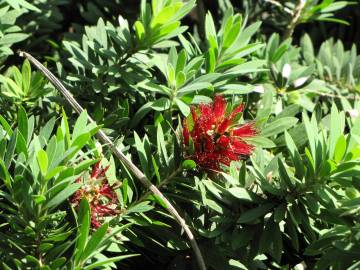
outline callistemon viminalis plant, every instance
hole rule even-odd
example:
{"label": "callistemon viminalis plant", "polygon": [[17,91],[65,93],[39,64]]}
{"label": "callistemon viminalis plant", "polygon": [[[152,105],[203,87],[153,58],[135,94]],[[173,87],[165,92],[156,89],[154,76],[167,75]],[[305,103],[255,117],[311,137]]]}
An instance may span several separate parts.
{"label": "callistemon viminalis plant", "polygon": [[245,139],[256,135],[257,132],[253,122],[241,125],[237,124],[242,113],[244,107],[242,103],[229,112],[230,106],[223,97],[218,95],[212,103],[195,106],[191,108],[191,114],[184,120],[183,127],[183,131],[184,143],[186,147],[186,151],[185,158],[194,160],[198,166],[204,169],[217,171],[221,170],[221,164],[229,166],[231,161],[236,161],[241,159],[242,157],[250,155],[254,147],[245,141]]}
{"label": "callistemon viminalis plant", "polygon": [[107,217],[116,216],[119,212],[118,206],[119,204],[118,197],[108,182],[108,180],[105,174],[109,167],[109,166],[103,168],[99,161],[92,167],[92,171],[89,177],[81,177],[77,179],[77,183],[83,183],[83,186],[77,190],[71,199],[71,203],[76,207],[78,207],[82,198],[86,198],[89,203],[91,214],[91,224],[93,228],[97,228],[101,226],[102,221]]}

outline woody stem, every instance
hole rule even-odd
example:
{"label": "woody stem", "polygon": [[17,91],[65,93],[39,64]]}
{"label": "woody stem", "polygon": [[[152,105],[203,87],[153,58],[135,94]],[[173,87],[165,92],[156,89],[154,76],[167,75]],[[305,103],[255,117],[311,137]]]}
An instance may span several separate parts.
{"label": "woody stem", "polygon": [[305,5],[306,2],[303,0],[298,0],[296,5],[294,11],[292,19],[287,27],[285,32],[284,35],[284,39],[290,38],[293,34],[295,27],[299,24],[301,17],[302,10],[304,9]]}
{"label": "woody stem", "polygon": [[[154,194],[160,198],[164,202],[167,207],[168,212],[176,219],[185,232],[189,240],[195,255],[198,265],[201,270],[206,270],[205,262],[202,255],[194,236],[191,231],[189,227],[172,204],[160,191],[156,186],[151,183],[149,179],[145,176],[133,162],[124,155],[120,149],[115,146],[115,145],[105,133],[100,129],[97,133],[97,137],[102,143],[106,144],[110,147],[112,151],[118,158],[133,174],[140,182]],[[21,51],[20,50],[19,55],[26,58],[38,69],[42,72],[45,76],[56,88],[65,98],[75,111],[81,114],[84,110],[82,107],[75,99],[72,95],[53,73],[52,73],[36,59],[28,53]],[[88,121],[92,123],[96,122],[88,115]]]}

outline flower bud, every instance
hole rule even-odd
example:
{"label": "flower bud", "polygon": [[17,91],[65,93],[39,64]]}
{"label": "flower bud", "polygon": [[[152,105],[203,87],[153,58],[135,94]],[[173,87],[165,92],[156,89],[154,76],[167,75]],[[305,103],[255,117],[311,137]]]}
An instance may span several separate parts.
{"label": "flower bud", "polygon": [[308,79],[308,77],[301,77],[297,79],[296,79],[293,84],[295,88],[301,87],[301,86],[305,84]]}
{"label": "flower bud", "polygon": [[253,91],[257,93],[264,93],[264,87],[261,85],[255,85],[254,90]]}
{"label": "flower bud", "polygon": [[282,77],[287,78],[287,80],[290,76],[291,72],[291,66],[289,64],[285,64],[283,67],[282,72]]}
{"label": "flower bud", "polygon": [[356,119],[359,115],[359,111],[356,109],[351,109],[347,111],[350,117],[354,119],[355,117]]}

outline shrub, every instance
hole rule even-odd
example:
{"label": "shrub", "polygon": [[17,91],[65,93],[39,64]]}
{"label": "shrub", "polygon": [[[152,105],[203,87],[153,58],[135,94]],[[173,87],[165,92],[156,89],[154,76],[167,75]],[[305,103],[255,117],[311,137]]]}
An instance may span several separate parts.
{"label": "shrub", "polygon": [[[1,269],[185,269],[358,269],[360,258],[359,196],[360,192],[360,158],[359,45],[329,34],[325,23],[339,30],[344,29],[334,23],[348,24],[338,12],[354,12],[350,6],[357,3],[346,1],[244,1],[234,4],[226,0],[210,1],[155,0],[142,2],[97,0],[86,1],[22,0],[0,0],[0,253]],[[22,63],[14,52],[19,49],[31,53],[48,67],[35,71],[39,66],[31,55]],[[50,72],[55,74],[78,102],[77,107],[58,91],[59,84]],[[80,105],[85,109],[79,116],[75,114]]]}

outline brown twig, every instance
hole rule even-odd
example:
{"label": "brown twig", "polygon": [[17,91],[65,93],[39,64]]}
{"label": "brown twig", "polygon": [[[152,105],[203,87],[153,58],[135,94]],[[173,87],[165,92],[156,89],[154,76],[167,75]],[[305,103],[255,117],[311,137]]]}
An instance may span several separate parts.
{"label": "brown twig", "polygon": [[[203,257],[196,241],[190,229],[178,212],[168,199],[164,196],[156,186],[152,184],[148,178],[140,171],[136,165],[121,152],[104,132],[100,129],[97,133],[98,139],[103,143],[109,145],[112,151],[119,159],[133,174],[140,182],[154,194],[163,200],[167,208],[167,210],[177,221],[185,232],[189,239],[190,243],[195,255],[198,265],[201,270],[206,270],[205,263]],[[55,87],[65,98],[76,112],[81,113],[84,111],[80,104],[76,101],[72,95],[58,79],[44,66],[36,59],[28,53],[21,51],[20,50],[19,55],[28,59],[36,68],[40,70]],[[88,114],[88,121],[93,123],[95,122]]]}
{"label": "brown twig", "polygon": [[340,99],[344,98],[348,100],[360,100],[360,97],[358,97],[354,95],[353,97],[351,96],[347,97],[340,95],[331,94],[318,91],[312,90],[307,90],[303,92],[306,93],[311,93],[316,94],[320,96],[333,98]]}
{"label": "brown twig", "polygon": [[295,28],[298,24],[300,22],[301,16],[302,11],[305,6],[306,2],[303,0],[298,0],[294,10],[293,16],[291,21],[287,27],[285,32],[284,35],[284,39],[290,38],[291,37],[293,33]]}
{"label": "brown twig", "polygon": [[266,2],[276,6],[281,9],[285,12],[291,15],[292,17],[293,15],[293,11],[290,10],[279,2],[275,0],[264,0],[264,2]]}

